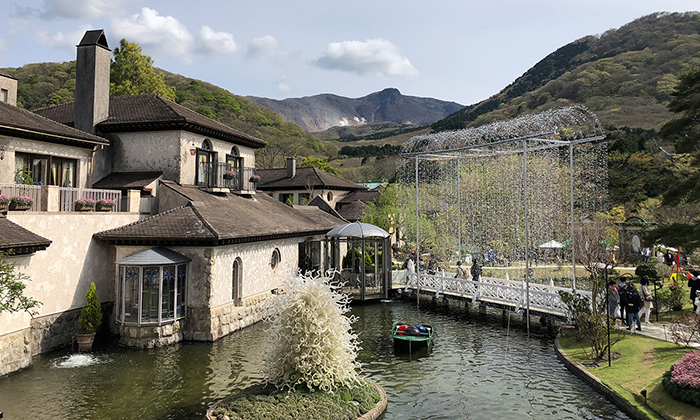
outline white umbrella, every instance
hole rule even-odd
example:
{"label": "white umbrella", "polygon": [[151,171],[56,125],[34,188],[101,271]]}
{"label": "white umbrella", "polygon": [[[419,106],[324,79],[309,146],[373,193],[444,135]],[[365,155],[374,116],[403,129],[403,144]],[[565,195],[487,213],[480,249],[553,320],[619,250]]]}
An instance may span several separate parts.
{"label": "white umbrella", "polygon": [[550,241],[545,243],[539,246],[539,248],[563,248],[563,244],[553,240]]}
{"label": "white umbrella", "polygon": [[325,235],[329,237],[353,237],[358,238],[381,237],[385,238],[390,236],[390,234],[384,230],[372,224],[364,223],[358,221],[339,226],[333,229]]}

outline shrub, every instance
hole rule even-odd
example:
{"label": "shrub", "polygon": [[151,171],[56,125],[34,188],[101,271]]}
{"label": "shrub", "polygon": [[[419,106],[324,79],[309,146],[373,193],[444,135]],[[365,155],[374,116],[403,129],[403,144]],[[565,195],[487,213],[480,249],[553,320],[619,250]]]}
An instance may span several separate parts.
{"label": "shrub", "polygon": [[86,304],[81,311],[79,319],[79,328],[81,333],[95,333],[101,324],[102,320],[102,315],[101,306],[97,296],[96,288],[94,282],[92,282],[88,291],[86,294]]}
{"label": "shrub", "polygon": [[657,291],[657,297],[659,310],[670,311],[670,310],[677,311],[682,310],[682,307],[685,300],[686,291],[680,283],[671,283],[668,288],[664,288]]}
{"label": "shrub", "polygon": [[349,311],[349,297],[334,290],[330,282],[331,278],[308,275],[301,275],[289,279],[285,286],[284,292],[271,301],[268,330],[273,344],[266,350],[263,373],[266,382],[281,388],[295,389],[297,385],[305,386],[310,390],[332,391],[340,386],[354,387],[360,383],[359,377],[356,371],[359,367],[356,357],[359,347],[357,336],[352,332],[351,324],[355,319],[344,314]]}
{"label": "shrub", "polygon": [[662,383],[665,390],[673,397],[677,399],[700,407],[700,352],[692,352],[687,354],[678,362],[673,365],[663,376]]}

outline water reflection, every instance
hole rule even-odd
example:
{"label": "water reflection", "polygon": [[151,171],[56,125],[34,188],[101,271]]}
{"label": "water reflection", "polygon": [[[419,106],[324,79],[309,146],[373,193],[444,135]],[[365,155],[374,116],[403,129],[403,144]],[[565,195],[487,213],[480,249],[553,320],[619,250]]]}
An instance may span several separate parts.
{"label": "water reflection", "polygon": [[[362,342],[359,356],[365,375],[386,389],[390,403],[386,419],[480,419],[567,418],[596,419],[627,418],[612,405],[565,369],[554,354],[552,338],[545,336],[529,338],[520,330],[508,330],[492,320],[484,321],[459,310],[417,311],[413,305],[405,303],[379,303],[352,308],[358,319],[354,326]],[[34,367],[0,380],[0,411],[4,411],[5,418],[62,419],[180,419],[201,418],[209,404],[261,380],[260,365],[267,340],[262,325],[257,324],[214,343],[187,343],[149,351],[140,351],[108,346],[100,352],[84,357],[62,351],[36,357]],[[436,334],[432,351],[413,355],[395,355],[390,331],[393,321],[414,324],[425,323],[434,326]]]}

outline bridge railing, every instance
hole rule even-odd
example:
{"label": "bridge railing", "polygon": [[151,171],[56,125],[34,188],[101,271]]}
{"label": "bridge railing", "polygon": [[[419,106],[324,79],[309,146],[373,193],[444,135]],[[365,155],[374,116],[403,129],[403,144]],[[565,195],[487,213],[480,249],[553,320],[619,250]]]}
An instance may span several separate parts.
{"label": "bridge railing", "polygon": [[[438,295],[447,293],[471,299],[475,301],[484,301],[513,306],[516,311],[526,306],[528,299],[528,286],[524,281],[511,280],[488,277],[481,277],[479,281],[419,273],[407,273],[405,279],[405,290],[413,289],[430,291]],[[550,285],[535,283],[529,283],[529,303],[530,309],[541,310],[560,316],[567,316],[568,308],[562,301],[558,291],[572,291],[569,289]],[[576,291],[578,292],[591,298],[591,291]]]}

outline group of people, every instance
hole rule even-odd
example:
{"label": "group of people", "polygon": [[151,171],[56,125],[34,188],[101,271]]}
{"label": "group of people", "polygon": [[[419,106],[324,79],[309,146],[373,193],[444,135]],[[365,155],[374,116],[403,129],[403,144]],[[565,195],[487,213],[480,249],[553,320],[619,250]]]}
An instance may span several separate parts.
{"label": "group of people", "polygon": [[482,274],[482,270],[481,266],[478,262],[474,262],[472,266],[468,272],[463,266],[462,261],[457,261],[456,266],[456,273],[454,278],[463,279],[469,279],[478,280]]}
{"label": "group of people", "polygon": [[[634,284],[622,277],[618,285],[614,281],[610,281],[608,285],[608,308],[610,315],[616,319],[620,318],[630,331],[641,331],[641,317],[645,316],[645,325],[651,325],[650,317],[653,306],[653,296],[649,288],[649,281],[644,278],[640,280],[640,286],[639,291]],[[636,322],[636,329],[634,326]]]}

